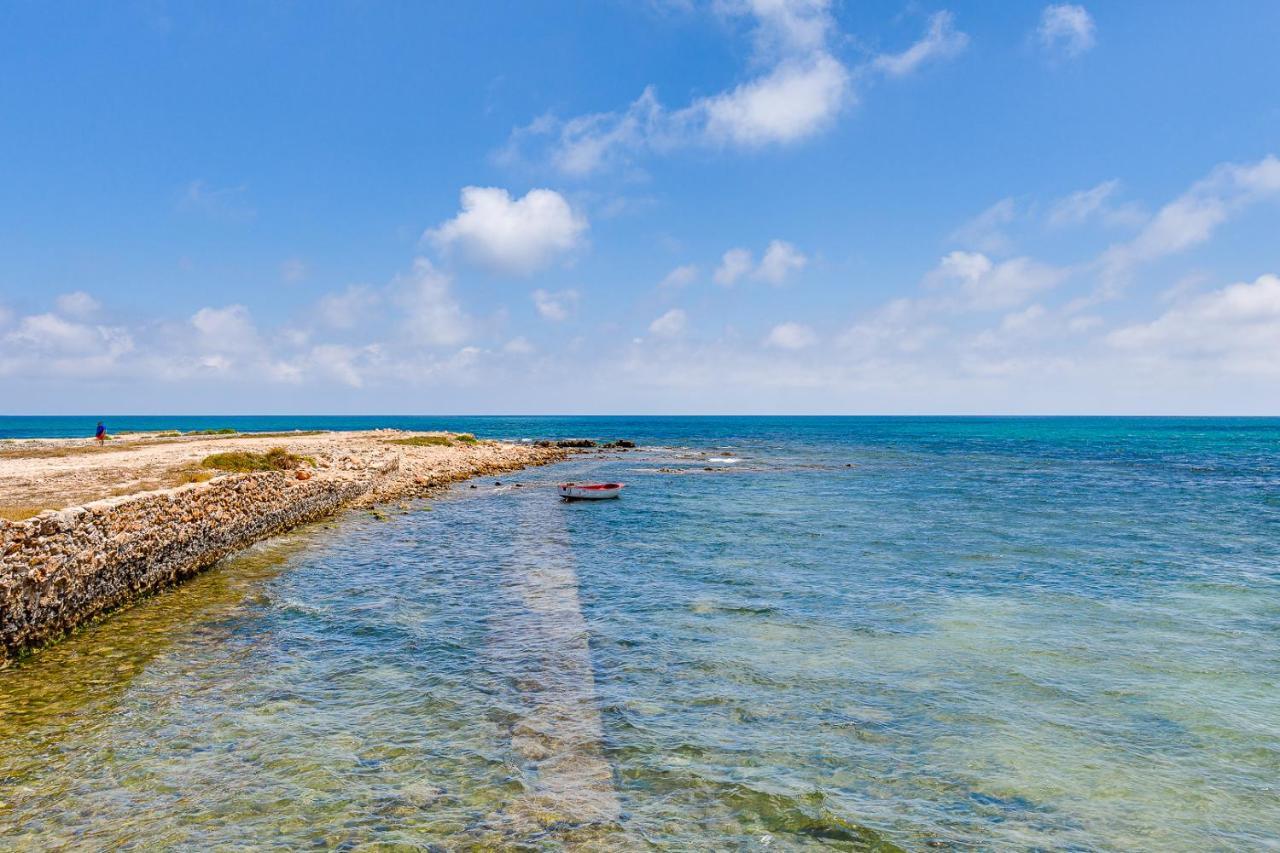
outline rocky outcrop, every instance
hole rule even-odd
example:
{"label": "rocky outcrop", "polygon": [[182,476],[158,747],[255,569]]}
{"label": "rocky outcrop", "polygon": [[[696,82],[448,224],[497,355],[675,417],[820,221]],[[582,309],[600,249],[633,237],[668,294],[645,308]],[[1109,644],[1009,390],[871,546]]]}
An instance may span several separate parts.
{"label": "rocky outcrop", "polygon": [[464,453],[442,465],[397,455],[378,459],[376,465],[336,465],[301,480],[295,471],[232,475],[163,491],[98,501],[16,522],[0,521],[0,661],[58,638],[85,622],[194,574],[248,545],[356,504],[389,499],[480,474],[490,474],[563,458],[563,453],[500,451],[497,446],[486,452]]}

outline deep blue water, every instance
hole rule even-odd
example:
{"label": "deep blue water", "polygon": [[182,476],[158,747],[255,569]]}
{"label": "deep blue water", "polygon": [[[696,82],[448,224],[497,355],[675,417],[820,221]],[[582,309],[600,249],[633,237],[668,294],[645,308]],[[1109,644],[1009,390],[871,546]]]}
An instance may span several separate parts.
{"label": "deep blue water", "polygon": [[[446,428],[501,438],[632,438],[646,447],[467,485],[382,521],[358,512],[227,564],[0,675],[0,845],[101,844],[145,836],[173,846],[423,844],[639,849],[872,849],[889,842],[907,849],[1234,850],[1276,847],[1280,828],[1280,419],[1073,418],[237,418],[110,418],[108,429]],[[553,483],[567,478],[627,481],[623,500],[599,505],[559,504]],[[96,419],[0,419],[5,434],[87,434]]]}

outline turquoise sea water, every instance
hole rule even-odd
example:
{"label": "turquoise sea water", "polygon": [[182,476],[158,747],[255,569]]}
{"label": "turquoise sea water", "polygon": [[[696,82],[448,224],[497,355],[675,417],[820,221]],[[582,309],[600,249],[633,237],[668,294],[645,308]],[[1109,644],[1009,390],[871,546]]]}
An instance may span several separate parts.
{"label": "turquoise sea water", "polygon": [[[803,849],[1257,850],[1280,845],[1280,419],[611,418],[111,418],[108,428],[452,428],[505,439],[580,436],[636,439],[644,448],[467,484],[380,520],[357,512],[259,548],[0,673],[0,849],[336,847],[367,849]],[[606,504],[559,504],[553,494],[558,479],[623,479],[626,497]],[[0,419],[0,434],[85,434],[97,419]]]}

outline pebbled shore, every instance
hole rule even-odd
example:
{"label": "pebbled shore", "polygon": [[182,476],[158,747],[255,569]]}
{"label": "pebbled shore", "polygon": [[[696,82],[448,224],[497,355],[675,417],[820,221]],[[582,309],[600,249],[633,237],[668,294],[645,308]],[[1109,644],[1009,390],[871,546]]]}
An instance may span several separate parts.
{"label": "pebbled shore", "polygon": [[[0,662],[47,643],[89,621],[194,574],[253,543],[347,508],[421,494],[460,480],[559,461],[569,454],[565,449],[485,441],[444,446],[412,446],[391,442],[421,434],[385,431],[304,435],[132,438],[100,448],[58,440],[7,442],[0,446],[0,499],[6,504],[51,507],[21,522],[0,519]],[[293,471],[214,475],[209,481],[155,488],[198,468],[204,456],[227,451],[262,452],[277,446],[315,461],[301,473]]]}

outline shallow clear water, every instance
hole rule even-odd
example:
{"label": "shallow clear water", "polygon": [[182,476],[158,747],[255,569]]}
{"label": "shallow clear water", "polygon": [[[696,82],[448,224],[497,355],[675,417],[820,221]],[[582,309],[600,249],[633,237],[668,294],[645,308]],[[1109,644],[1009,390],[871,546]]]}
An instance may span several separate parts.
{"label": "shallow clear water", "polygon": [[[1204,850],[1276,849],[1280,823],[1280,421],[1136,419],[452,419],[446,426],[502,436],[582,435],[636,438],[652,447],[479,482],[380,521],[358,512],[259,548],[0,673],[0,848],[418,846],[634,848],[1045,849]],[[621,502],[565,505],[553,499],[555,480],[586,477],[629,482]]]}

